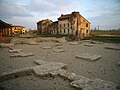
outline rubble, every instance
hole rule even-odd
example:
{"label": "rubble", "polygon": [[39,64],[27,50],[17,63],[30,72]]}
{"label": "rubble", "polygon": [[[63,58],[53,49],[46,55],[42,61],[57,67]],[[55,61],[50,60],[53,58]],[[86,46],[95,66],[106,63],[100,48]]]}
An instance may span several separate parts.
{"label": "rubble", "polygon": [[33,56],[35,54],[31,53],[16,53],[10,56],[11,57],[24,57]]}
{"label": "rubble", "polygon": [[56,49],[52,51],[59,53],[60,52],[65,52],[65,50],[61,49]]}
{"label": "rubble", "polygon": [[3,48],[8,48],[13,49],[14,45],[13,43],[0,43],[0,47]]}
{"label": "rubble", "polygon": [[78,42],[69,42],[70,45],[77,45],[81,43]]}
{"label": "rubble", "polygon": [[83,79],[81,78],[80,80],[76,80],[72,82],[71,81],[71,86],[84,90],[119,90],[117,89],[118,85],[114,83],[109,81],[105,81],[98,78],[92,79]]}
{"label": "rubble", "polygon": [[104,48],[109,49],[116,50],[120,50],[120,46],[107,46]]}
{"label": "rubble", "polygon": [[86,53],[83,54],[74,56],[77,58],[83,59],[91,61],[95,61],[101,58],[101,55],[94,55]]}
{"label": "rubble", "polygon": [[83,46],[91,47],[95,45],[92,44],[86,44]]}
{"label": "rubble", "polygon": [[8,51],[11,53],[22,53],[20,52],[24,49],[13,49]]}
{"label": "rubble", "polygon": [[32,71],[32,67],[25,67],[27,68],[13,70],[10,72],[5,72],[1,74],[0,75],[0,82],[7,81],[5,80],[13,79],[18,77],[25,76],[31,74],[32,74],[33,70]]}
{"label": "rubble", "polygon": [[41,46],[42,49],[51,49],[53,47],[49,46]]}
{"label": "rubble", "polygon": [[0,75],[0,82],[6,81],[7,80],[16,78],[24,76],[33,74],[34,75],[38,77],[51,76],[60,76],[64,78],[66,78],[70,80],[70,85],[76,88],[84,90],[119,90],[117,89],[118,85],[114,83],[109,81],[105,81],[98,78],[92,79],[90,79],[80,75],[76,75],[75,73],[70,73],[66,71],[66,69],[67,65],[63,63],[52,62],[48,62],[40,60],[34,60],[34,61],[37,65],[37,66],[22,68],[24,69],[17,69],[10,72],[5,72],[1,74]]}

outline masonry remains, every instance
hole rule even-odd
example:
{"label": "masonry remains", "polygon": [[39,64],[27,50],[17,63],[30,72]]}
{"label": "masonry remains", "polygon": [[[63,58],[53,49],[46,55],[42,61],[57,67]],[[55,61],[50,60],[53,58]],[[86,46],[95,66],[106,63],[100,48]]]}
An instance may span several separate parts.
{"label": "masonry remains", "polygon": [[72,12],[71,14],[67,14],[65,15],[61,14],[61,15],[58,19],[58,21],[53,22],[53,21],[48,19],[42,20],[37,22],[37,26],[38,34],[63,34],[68,35],[66,34],[70,35],[74,35],[78,37],[85,37],[89,36],[90,28],[90,22],[87,20],[82,16],[81,16],[79,12]]}

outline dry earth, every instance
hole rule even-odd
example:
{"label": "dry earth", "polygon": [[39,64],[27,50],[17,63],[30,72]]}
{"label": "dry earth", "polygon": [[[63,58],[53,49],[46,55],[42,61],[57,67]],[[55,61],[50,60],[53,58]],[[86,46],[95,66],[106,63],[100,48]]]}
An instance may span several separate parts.
{"label": "dry earth", "polygon": [[[84,76],[91,79],[97,78],[101,78],[100,79],[113,82],[119,85],[120,85],[120,67],[117,65],[120,60],[120,50],[105,49],[106,46],[119,46],[111,43],[96,44],[92,45],[94,46],[88,47],[84,45],[89,44],[89,42],[84,42],[79,44],[73,45],[71,45],[67,42],[63,43],[61,48],[65,51],[57,53],[53,51],[59,47],[57,42],[39,42],[38,45],[37,45],[18,44],[13,47],[16,49],[23,49],[23,52],[27,53],[31,53],[35,54],[33,56],[25,57],[14,57],[12,58],[9,56],[13,54],[9,52],[9,48],[0,48],[0,74],[4,73],[2,72],[8,72],[17,69],[19,69],[27,67],[36,66],[36,64],[32,62],[35,60],[41,60],[49,62],[59,62],[67,64],[67,71],[70,72],[76,73],[76,74]],[[0,83],[0,89],[11,90],[76,90],[76,88],[71,87],[69,81],[65,79],[58,77],[53,78],[51,77],[47,77],[43,79],[41,78],[36,77],[33,75],[27,75],[29,76],[25,76],[14,79],[8,80]],[[75,58],[75,55],[84,54],[82,53],[87,53],[101,55],[101,58],[93,62],[92,62],[82,59]],[[40,47],[42,46],[49,46],[53,47],[49,49],[44,49]]]}

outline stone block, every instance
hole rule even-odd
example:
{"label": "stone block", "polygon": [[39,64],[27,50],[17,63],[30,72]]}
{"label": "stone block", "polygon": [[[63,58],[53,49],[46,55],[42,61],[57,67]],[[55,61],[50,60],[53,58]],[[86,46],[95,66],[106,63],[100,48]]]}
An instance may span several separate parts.
{"label": "stone block", "polygon": [[42,49],[52,49],[52,47],[50,46],[41,46]]}
{"label": "stone block", "polygon": [[0,43],[0,47],[3,48],[8,48],[12,49],[13,46],[14,48],[14,44],[12,43]]}
{"label": "stone block", "polygon": [[1,74],[0,75],[0,82],[7,81],[5,80],[13,79],[19,77],[28,75],[33,73],[32,67],[25,67],[27,68],[13,70],[10,72],[5,72]]}
{"label": "stone block", "polygon": [[56,49],[52,51],[59,53],[60,52],[65,52],[65,50],[61,49]]}
{"label": "stone block", "polygon": [[31,53],[16,53],[10,56],[11,57],[24,57],[33,56],[35,54]]}
{"label": "stone block", "polygon": [[8,51],[11,53],[22,53],[20,52],[24,49],[13,49]]}
{"label": "stone block", "polygon": [[48,64],[50,62],[48,62],[41,60],[34,60],[33,62],[38,65]]}
{"label": "stone block", "polygon": [[101,58],[101,55],[94,55],[86,53],[84,54],[74,56],[77,58],[84,59],[90,61],[95,61]]}
{"label": "stone block", "polygon": [[84,90],[119,90],[117,89],[118,85],[114,83],[109,81],[105,81],[97,78],[95,79],[87,79],[81,78],[83,79],[76,80],[70,83],[71,85],[71,86]]}

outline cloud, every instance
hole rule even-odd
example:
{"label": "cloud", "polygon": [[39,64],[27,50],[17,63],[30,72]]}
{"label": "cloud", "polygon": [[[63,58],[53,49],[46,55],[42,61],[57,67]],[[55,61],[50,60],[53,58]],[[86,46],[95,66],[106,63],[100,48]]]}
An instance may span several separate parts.
{"label": "cloud", "polygon": [[8,2],[10,3],[6,2],[0,2],[0,17],[6,19],[7,18],[11,18],[15,16],[16,18],[16,16],[19,17],[32,17],[32,14],[28,11],[25,9],[26,4],[22,3],[12,3]]}

